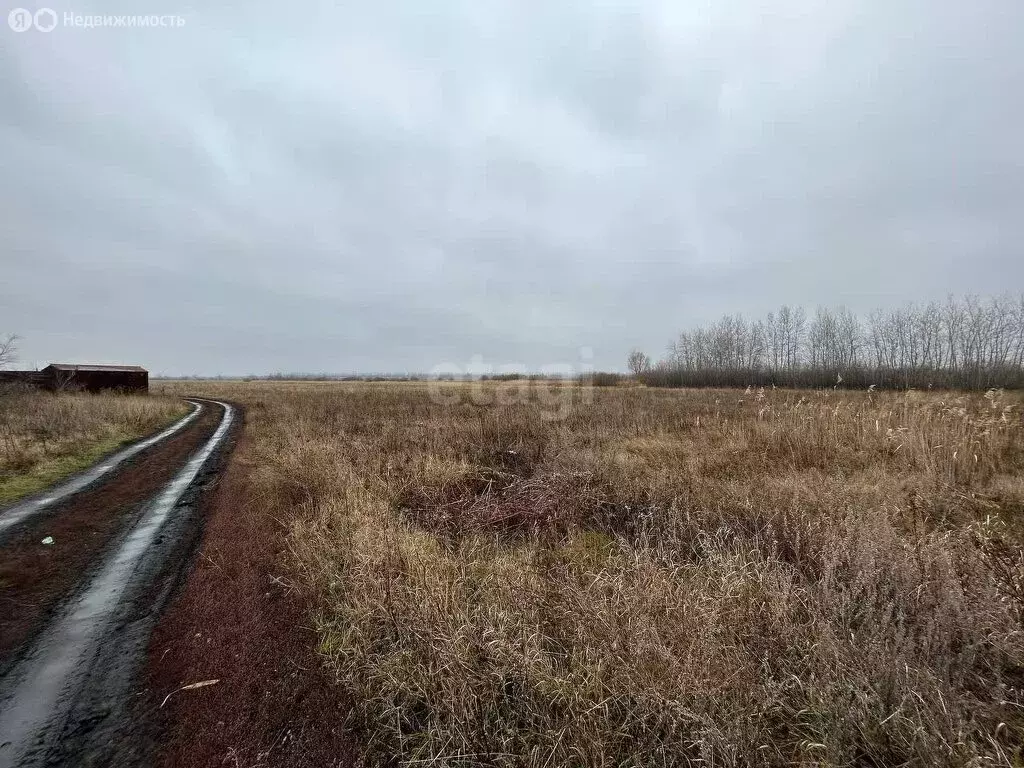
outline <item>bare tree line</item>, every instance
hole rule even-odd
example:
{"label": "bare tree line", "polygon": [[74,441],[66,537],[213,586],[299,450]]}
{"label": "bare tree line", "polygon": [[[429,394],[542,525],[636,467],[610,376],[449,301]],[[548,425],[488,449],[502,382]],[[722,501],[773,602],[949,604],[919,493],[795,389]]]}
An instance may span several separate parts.
{"label": "bare tree line", "polygon": [[971,296],[871,312],[865,319],[845,308],[818,308],[812,317],[801,307],[784,306],[761,319],[750,321],[739,315],[726,315],[713,324],[683,332],[670,343],[665,359],[640,377],[651,386],[834,386],[902,388],[941,387],[975,389],[1024,387],[1024,294],[982,298]]}

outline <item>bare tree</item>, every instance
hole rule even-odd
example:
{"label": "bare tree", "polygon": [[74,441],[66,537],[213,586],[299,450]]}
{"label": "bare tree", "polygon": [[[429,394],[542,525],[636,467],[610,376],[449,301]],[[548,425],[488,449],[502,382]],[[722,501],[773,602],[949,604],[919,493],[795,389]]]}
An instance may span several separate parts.
{"label": "bare tree", "polygon": [[802,352],[806,341],[806,312],[802,307],[790,308],[787,304],[780,308],[777,317],[778,329],[782,346],[783,367],[787,370],[795,369],[800,365]]}
{"label": "bare tree", "polygon": [[650,357],[638,349],[634,349],[629,354],[627,359],[628,367],[634,376],[639,376],[651,369],[651,362]]}
{"label": "bare tree", "polygon": [[17,344],[19,337],[15,335],[11,334],[0,340],[0,370],[17,360]]}

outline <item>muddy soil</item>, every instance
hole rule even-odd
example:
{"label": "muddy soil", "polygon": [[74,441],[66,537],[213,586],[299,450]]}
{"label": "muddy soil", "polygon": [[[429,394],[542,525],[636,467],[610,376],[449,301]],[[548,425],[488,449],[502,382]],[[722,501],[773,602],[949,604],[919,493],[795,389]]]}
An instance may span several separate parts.
{"label": "muddy soil", "polygon": [[[350,703],[315,654],[317,639],[310,625],[308,600],[296,586],[299,580],[289,571],[285,523],[269,516],[247,480],[253,468],[248,443],[243,437],[216,491],[210,496],[202,542],[192,573],[156,627],[150,643],[146,695],[139,700],[142,718],[157,723],[156,765],[168,768],[195,768],[211,766],[271,766],[279,768],[350,766],[357,761]],[[216,679],[218,684],[180,691],[183,686]]]}

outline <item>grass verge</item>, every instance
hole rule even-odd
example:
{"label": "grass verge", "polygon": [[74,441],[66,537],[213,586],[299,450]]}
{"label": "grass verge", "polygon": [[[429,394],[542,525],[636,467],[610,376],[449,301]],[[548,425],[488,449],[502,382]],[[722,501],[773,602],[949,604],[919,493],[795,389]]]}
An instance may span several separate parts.
{"label": "grass verge", "polygon": [[183,416],[188,410],[187,405],[175,398],[169,398],[104,394],[58,394],[28,391],[0,393],[0,505],[7,504],[42,490],[91,465],[123,446],[154,432]]}

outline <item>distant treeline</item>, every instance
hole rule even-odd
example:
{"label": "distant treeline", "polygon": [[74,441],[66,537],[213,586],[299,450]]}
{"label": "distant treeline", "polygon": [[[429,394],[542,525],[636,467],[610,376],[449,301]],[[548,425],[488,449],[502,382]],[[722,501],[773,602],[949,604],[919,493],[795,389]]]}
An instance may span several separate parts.
{"label": "distant treeline", "polygon": [[972,296],[886,310],[874,310],[865,319],[844,308],[818,308],[812,317],[802,308],[785,306],[761,319],[750,321],[739,315],[726,315],[713,324],[682,332],[669,346],[666,358],[637,376],[649,386],[678,387],[756,386],[882,388],[941,388],[986,389],[993,387],[1024,388],[1024,296],[1003,296],[985,299]]}
{"label": "distant treeline", "polygon": [[151,380],[228,381],[339,382],[409,382],[432,381],[520,381],[541,381],[571,378],[566,375],[517,372],[494,374],[454,374],[450,373],[428,374],[391,374],[385,373],[363,374],[289,373],[276,373],[261,375],[232,376],[228,375],[206,376],[191,375],[183,376],[152,376]]}

